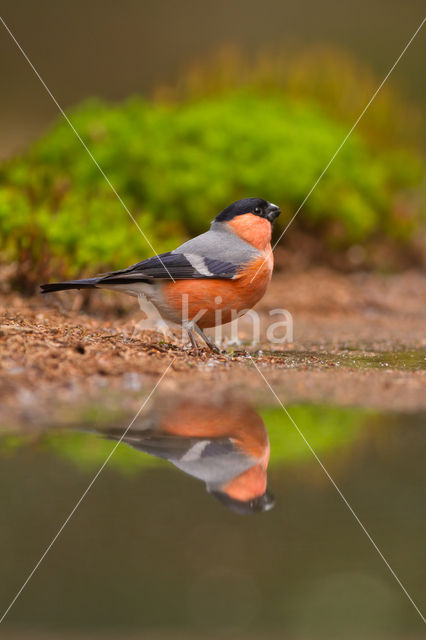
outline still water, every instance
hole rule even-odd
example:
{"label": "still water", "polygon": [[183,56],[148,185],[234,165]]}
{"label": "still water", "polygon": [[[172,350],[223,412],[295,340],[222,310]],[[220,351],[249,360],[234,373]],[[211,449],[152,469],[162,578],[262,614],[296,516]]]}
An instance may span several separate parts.
{"label": "still water", "polygon": [[[240,638],[422,638],[424,624],[282,409],[262,403],[254,406],[241,396],[215,397],[211,388],[205,396],[159,395],[141,414],[119,443],[127,424],[109,416],[63,427],[4,430],[0,442],[0,485],[1,497],[0,548],[1,558],[0,605],[3,612],[110,452],[116,447],[111,459],[1,626],[5,638],[163,638],[236,637]],[[426,600],[424,545],[426,529],[425,502],[425,415],[416,414],[389,414],[363,409],[300,405],[287,409],[421,610]]]}

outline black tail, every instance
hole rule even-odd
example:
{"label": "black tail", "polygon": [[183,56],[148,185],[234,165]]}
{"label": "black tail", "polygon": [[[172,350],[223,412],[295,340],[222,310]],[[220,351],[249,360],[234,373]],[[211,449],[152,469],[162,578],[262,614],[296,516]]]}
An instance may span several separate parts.
{"label": "black tail", "polygon": [[68,281],[56,283],[44,284],[40,286],[43,294],[58,291],[72,289],[88,289],[95,288],[97,283],[102,279],[100,278],[90,278],[88,279],[78,280],[72,281]]}

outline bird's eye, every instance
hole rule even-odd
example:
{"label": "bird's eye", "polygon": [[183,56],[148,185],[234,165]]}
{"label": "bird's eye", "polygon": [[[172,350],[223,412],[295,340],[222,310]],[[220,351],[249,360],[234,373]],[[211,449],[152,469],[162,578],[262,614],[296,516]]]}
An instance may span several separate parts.
{"label": "bird's eye", "polygon": [[254,213],[258,215],[260,215],[262,211],[260,207],[256,207],[254,210]]}

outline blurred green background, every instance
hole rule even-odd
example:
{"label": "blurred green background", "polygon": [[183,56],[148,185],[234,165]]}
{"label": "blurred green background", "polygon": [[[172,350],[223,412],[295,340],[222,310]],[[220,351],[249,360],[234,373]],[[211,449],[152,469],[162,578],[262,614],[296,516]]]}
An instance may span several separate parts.
{"label": "blurred green background", "polygon": [[[211,219],[232,200],[249,195],[261,196],[282,205],[281,230],[299,206],[421,20],[421,3],[387,3],[339,5],[330,1],[319,7],[310,2],[299,3],[297,8],[271,1],[261,6],[251,2],[125,3],[119,6],[109,2],[65,5],[45,1],[37,5],[4,3],[4,17],[62,106],[158,253],[170,249],[189,236],[205,231]],[[119,268],[153,254],[123,208],[10,39],[4,31],[0,43],[2,58],[8,62],[1,72],[6,92],[0,111],[5,130],[0,151],[5,160],[0,168],[0,202],[1,262],[14,266],[9,272],[12,285],[31,294],[40,281]],[[425,97],[420,77],[426,41],[421,33],[308,200],[284,242],[294,251],[312,251],[315,260],[352,268],[351,260],[335,260],[335,256],[355,256],[355,266],[393,269],[422,264],[425,221],[424,174],[424,131],[422,113]]]}

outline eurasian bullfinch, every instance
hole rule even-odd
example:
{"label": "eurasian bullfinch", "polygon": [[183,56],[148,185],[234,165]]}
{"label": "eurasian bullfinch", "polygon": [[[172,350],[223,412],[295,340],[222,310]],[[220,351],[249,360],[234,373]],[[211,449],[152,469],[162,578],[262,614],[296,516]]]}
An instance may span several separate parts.
{"label": "eurasian bullfinch", "polygon": [[[274,507],[274,500],[267,489],[267,469],[270,453],[269,439],[262,419],[252,407],[233,398],[222,402],[176,398],[160,402],[145,418],[140,425],[135,424],[121,441],[137,449],[157,457],[167,459],[182,471],[204,482],[207,490],[229,509],[242,514],[266,511]],[[105,428],[98,433],[110,439],[120,440],[122,434],[114,428]]]}
{"label": "eurasian bullfinch", "polygon": [[212,222],[210,230],[186,242],[176,249],[145,260],[122,270],[87,279],[41,285],[42,292],[46,293],[68,289],[82,289],[103,288],[122,291],[133,296],[144,296],[153,303],[164,319],[184,326],[188,333],[193,347],[197,351],[194,329],[213,351],[219,351],[215,344],[204,334],[203,329],[228,323],[251,309],[263,296],[271,278],[273,267],[273,255],[271,249],[272,224],[280,213],[279,207],[259,198],[247,198],[238,201],[225,208]]}

